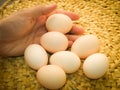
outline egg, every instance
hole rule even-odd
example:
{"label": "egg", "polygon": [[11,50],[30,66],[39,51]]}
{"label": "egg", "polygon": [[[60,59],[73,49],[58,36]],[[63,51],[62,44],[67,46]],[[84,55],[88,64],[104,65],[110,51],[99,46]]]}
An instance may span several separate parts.
{"label": "egg", "polygon": [[51,54],[50,60],[50,64],[54,65],[58,65],[59,66],[67,73],[73,73],[77,71],[79,69],[81,62],[78,56],[72,52],[68,51],[60,51],[58,52],[57,52],[52,55]]}
{"label": "egg", "polygon": [[47,53],[44,49],[44,48],[37,44],[32,44],[30,45],[25,49],[24,56],[26,63],[33,69],[37,70],[41,67],[47,64],[48,62],[48,57]]}
{"label": "egg", "polygon": [[81,36],[76,40],[75,41],[72,46],[71,49],[71,51],[75,53],[81,58],[85,58],[94,53],[98,52],[99,48],[99,43],[100,45],[99,39],[94,35],[92,35],[88,34],[90,35],[85,35]]}
{"label": "egg", "polygon": [[50,16],[49,16],[46,22],[46,27],[48,31],[57,31],[65,34],[66,33],[67,33],[71,30],[73,22],[72,21],[67,15],[61,14],[54,14]]}
{"label": "egg", "polygon": [[63,68],[62,70],[59,66],[53,65],[48,65],[41,67],[38,71],[36,77],[37,75],[37,79],[40,84],[49,89],[59,89],[60,88],[65,84],[66,80],[66,75],[64,71],[63,72]]}
{"label": "egg", "polygon": [[86,58],[86,59],[83,64],[83,71],[88,78],[93,79],[97,79],[103,76],[108,69],[109,64],[108,59],[106,55],[101,53],[96,53],[94,54],[93,54]]}
{"label": "egg", "polygon": [[63,34],[59,32],[53,32],[55,31],[51,32],[48,32],[41,36],[40,42],[41,44],[48,52],[53,53],[57,52],[58,51],[62,51],[67,49],[68,45],[68,41],[67,37]]}

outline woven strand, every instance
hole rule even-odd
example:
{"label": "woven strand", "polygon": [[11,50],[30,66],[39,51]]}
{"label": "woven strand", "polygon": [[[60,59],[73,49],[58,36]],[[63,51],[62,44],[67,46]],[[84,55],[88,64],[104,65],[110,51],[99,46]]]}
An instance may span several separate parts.
{"label": "woven strand", "polygon": [[[58,9],[63,9],[68,11],[72,11],[77,13],[80,15],[80,19],[76,21],[73,23],[81,27],[84,27],[85,31],[85,34],[92,34],[97,35],[100,40],[101,43],[99,52],[103,52],[104,53],[108,56],[110,65],[109,64],[109,69],[105,75],[102,78],[95,80],[88,79],[84,74],[82,70],[82,65],[80,68],[77,72],[73,73],[74,74],[67,75],[67,80],[66,84],[59,90],[119,90],[120,86],[120,42],[119,44],[120,38],[120,11],[119,7],[120,5],[120,1],[118,0],[19,0],[17,1],[15,0],[11,5],[7,6],[1,11],[0,15],[0,19],[4,18],[15,12],[24,8],[32,7],[36,5],[44,5],[53,3],[57,3],[58,7]],[[24,57],[18,57],[14,58],[0,58],[0,90],[47,90],[38,83],[36,79],[36,71],[32,70],[24,61]]]}

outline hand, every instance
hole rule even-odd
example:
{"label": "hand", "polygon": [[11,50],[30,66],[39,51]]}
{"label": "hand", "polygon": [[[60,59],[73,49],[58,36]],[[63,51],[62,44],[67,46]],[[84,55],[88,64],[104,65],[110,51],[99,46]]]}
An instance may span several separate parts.
{"label": "hand", "polygon": [[[79,19],[79,16],[76,14],[72,12],[68,12],[63,10],[56,10],[56,6],[57,7],[54,3],[53,5],[45,6],[38,6],[31,8],[22,10],[13,14],[8,17],[4,19],[0,22],[0,56],[16,56],[23,55],[25,49],[29,44],[33,44],[34,43],[39,44],[40,42],[40,38],[43,34],[47,32],[46,27],[45,29],[45,24],[46,20],[51,14],[58,13],[62,13],[68,15],[72,20],[76,20]],[[73,26],[73,27],[70,32],[70,33],[66,35],[68,38],[69,42],[69,46],[71,46],[74,41],[75,40],[79,37],[77,36],[84,33],[83,29],[79,28],[74,25]]]}

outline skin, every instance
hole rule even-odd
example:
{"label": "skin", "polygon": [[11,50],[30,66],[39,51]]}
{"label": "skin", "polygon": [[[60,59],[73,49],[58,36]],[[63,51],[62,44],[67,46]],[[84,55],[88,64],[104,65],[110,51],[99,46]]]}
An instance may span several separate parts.
{"label": "skin", "polygon": [[[73,20],[75,20],[79,19],[79,16],[76,14],[72,12],[68,12],[63,10],[57,10],[57,5],[55,4],[51,4],[53,5],[43,6],[38,6],[27,9],[24,9],[18,12],[14,13],[8,17],[0,21],[0,56],[6,57],[7,56],[19,56],[24,54],[24,51],[27,46],[31,44],[40,44],[40,37],[47,32],[47,29],[45,27],[45,23],[47,18],[51,15],[56,13],[60,13],[64,14],[68,16]],[[83,34],[84,30],[74,25],[73,26],[73,27],[69,33],[67,34],[66,35],[69,41],[69,48],[75,40],[79,37],[79,35]]]}

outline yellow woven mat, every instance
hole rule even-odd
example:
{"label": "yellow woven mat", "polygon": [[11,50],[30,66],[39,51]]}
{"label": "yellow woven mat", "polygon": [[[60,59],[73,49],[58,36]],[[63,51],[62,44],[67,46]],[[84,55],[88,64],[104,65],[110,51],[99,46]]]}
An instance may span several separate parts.
{"label": "yellow woven mat", "polygon": [[[44,4],[57,3],[58,7],[67,10],[75,12],[79,14],[81,18],[78,20],[74,22],[76,24],[80,26],[84,27],[86,33],[97,35],[101,42],[100,48],[100,52],[104,53],[108,56],[110,65],[109,64],[109,69],[105,75],[101,78],[96,80],[91,80],[86,77],[83,73],[82,70],[82,65],[80,68],[77,72],[69,75],[67,73],[67,80],[66,84],[59,90],[120,90],[120,1],[118,0],[20,0],[16,1],[16,0],[10,5],[6,6],[5,4],[1,7],[0,12],[0,19],[4,18],[9,15],[13,12],[17,11],[23,8],[32,7],[32,6],[40,4],[40,5]],[[48,90],[46,89],[40,85],[38,83],[36,79],[36,71],[33,70],[27,66],[25,62],[23,57],[18,57],[14,58],[10,57],[11,58],[1,58],[0,61],[0,90]]]}

